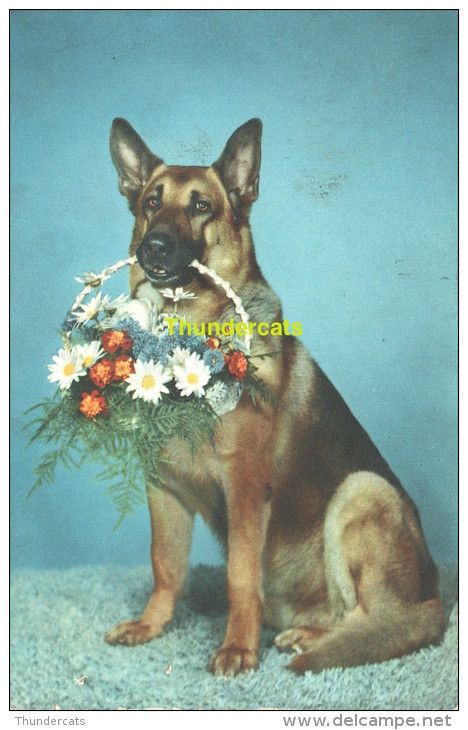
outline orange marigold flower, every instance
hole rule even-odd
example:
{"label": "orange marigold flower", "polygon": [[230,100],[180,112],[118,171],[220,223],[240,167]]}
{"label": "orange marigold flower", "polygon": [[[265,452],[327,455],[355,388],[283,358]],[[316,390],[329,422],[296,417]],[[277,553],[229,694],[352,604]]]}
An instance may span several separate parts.
{"label": "orange marigold flower", "polygon": [[104,387],[112,382],[114,378],[114,363],[107,358],[102,358],[91,367],[88,374],[93,383],[99,387]]}
{"label": "orange marigold flower", "polygon": [[101,338],[103,347],[106,351],[113,354],[118,350],[125,351],[131,350],[133,344],[131,339],[128,336],[126,332],[119,330],[108,330],[103,333]]}
{"label": "orange marigold flower", "polygon": [[235,351],[228,355],[225,355],[225,359],[229,372],[236,378],[240,380],[244,379],[247,373],[248,363],[247,359],[243,353],[239,351]]}
{"label": "orange marigold flower", "polygon": [[104,396],[100,394],[96,389],[90,392],[83,392],[81,396],[82,399],[80,404],[79,409],[87,418],[95,418],[98,414],[107,415],[108,413],[107,403]]}
{"label": "orange marigold flower", "polygon": [[119,381],[125,381],[129,375],[135,371],[134,362],[129,356],[125,355],[119,355],[114,361],[114,380]]}
{"label": "orange marigold flower", "polygon": [[208,337],[206,341],[205,345],[211,349],[218,349],[220,346],[221,342],[219,338],[215,337]]}

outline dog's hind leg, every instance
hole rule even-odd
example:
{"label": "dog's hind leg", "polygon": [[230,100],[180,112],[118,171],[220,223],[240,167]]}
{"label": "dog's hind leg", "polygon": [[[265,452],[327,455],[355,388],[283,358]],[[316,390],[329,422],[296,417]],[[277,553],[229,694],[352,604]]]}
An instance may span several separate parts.
{"label": "dog's hind leg", "polygon": [[304,652],[293,659],[289,667],[299,673],[309,670],[316,672],[326,668],[355,666],[394,658],[439,641],[445,628],[443,608],[437,595],[435,570],[426,549],[411,503],[385,480],[373,473],[359,472],[348,477],[338,489],[328,508],[324,526],[325,563],[329,601],[337,621],[328,632],[314,639],[303,636]]}
{"label": "dog's hind leg", "polygon": [[109,644],[121,644],[131,646],[144,643],[161,634],[166,624],[171,621],[177,599],[183,589],[186,577],[193,522],[193,515],[173,496],[169,493],[149,485],[147,490],[152,532],[151,556],[155,583],[155,588],[139,620],[128,621],[119,624],[106,634],[105,639]]}
{"label": "dog's hind leg", "polygon": [[393,605],[368,614],[359,605],[328,633],[314,643],[306,644],[304,653],[298,655],[291,661],[289,668],[299,674],[309,671],[318,672],[328,668],[339,667],[351,667],[380,662],[397,657],[439,641],[442,635],[444,626],[444,614],[440,599],[436,598],[431,600],[409,606]]}

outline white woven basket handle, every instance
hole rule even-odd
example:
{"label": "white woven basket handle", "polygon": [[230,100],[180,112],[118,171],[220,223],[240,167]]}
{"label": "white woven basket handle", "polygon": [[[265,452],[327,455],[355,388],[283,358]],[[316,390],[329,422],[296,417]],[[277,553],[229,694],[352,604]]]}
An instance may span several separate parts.
{"label": "white woven basket handle", "polygon": [[100,287],[102,283],[124,266],[136,264],[136,256],[133,256],[126,259],[122,259],[118,261],[111,266],[103,270],[100,274],[96,274],[93,272],[87,272],[81,277],[74,277],[81,283],[85,283],[85,286],[77,296],[71,308],[72,312],[80,306],[87,295],[95,289]]}
{"label": "white woven basket handle", "polygon": [[250,318],[243,306],[242,300],[234,291],[228,282],[221,277],[212,269],[202,264],[196,259],[191,262],[190,266],[196,268],[199,272],[208,276],[219,286],[224,290],[228,298],[234,303],[236,312],[240,317],[241,321],[246,325],[246,332],[244,336],[244,341],[247,352],[250,352],[252,336],[249,327],[249,322]]}
{"label": "white woven basket handle", "polygon": [[[244,341],[247,352],[250,352],[252,336],[250,332],[249,325],[250,318],[242,304],[242,300],[234,291],[228,282],[221,277],[212,269],[202,264],[195,258],[190,264],[191,267],[195,268],[201,273],[208,276],[219,286],[225,291],[227,297],[234,303],[235,309],[241,320],[246,326],[246,332],[244,336]],[[125,266],[135,264],[137,260],[135,255],[126,259],[122,259],[118,261],[111,266],[106,268],[99,274],[94,274],[94,272],[89,272],[76,280],[86,284],[82,290],[77,296],[72,306],[71,311],[75,310],[80,306],[87,295],[95,289],[100,287],[104,281],[111,277],[112,275]]]}

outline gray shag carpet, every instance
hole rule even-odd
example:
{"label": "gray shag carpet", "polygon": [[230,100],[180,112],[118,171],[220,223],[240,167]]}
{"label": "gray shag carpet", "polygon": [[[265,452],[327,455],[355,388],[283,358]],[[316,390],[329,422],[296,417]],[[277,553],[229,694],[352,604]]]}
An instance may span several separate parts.
{"label": "gray shag carpet", "polygon": [[60,570],[20,570],[12,574],[11,651],[11,705],[15,710],[60,708],[64,710],[119,709],[173,709],[406,710],[451,710],[457,705],[457,669],[458,617],[456,600],[457,582],[455,569],[441,570],[441,590],[449,618],[447,632],[441,644],[386,663],[350,669],[334,669],[298,678],[284,668],[290,658],[272,646],[273,632],[266,629],[262,635],[261,667],[258,671],[228,680],[213,677],[206,668],[209,655],[222,640],[226,610],[223,569],[199,566],[192,570],[185,598],[180,601],[174,620],[163,636],[147,644],[132,648],[106,645],[103,634],[117,622],[138,616],[152,587],[151,572],[146,568],[89,567]]}

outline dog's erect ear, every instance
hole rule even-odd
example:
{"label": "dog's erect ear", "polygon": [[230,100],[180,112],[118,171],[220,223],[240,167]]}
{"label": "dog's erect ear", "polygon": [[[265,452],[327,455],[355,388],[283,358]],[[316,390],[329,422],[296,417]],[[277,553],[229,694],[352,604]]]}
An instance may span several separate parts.
{"label": "dog's erect ear", "polygon": [[248,213],[251,205],[258,197],[259,189],[259,176],[261,156],[261,142],[262,124],[260,119],[253,118],[237,129],[229,139],[221,156],[213,165],[221,179],[236,213]]}
{"label": "dog's erect ear", "polygon": [[124,119],[118,118],[113,120],[110,136],[110,149],[112,160],[117,170],[120,192],[128,198],[131,209],[141,188],[146,184],[151,173],[157,165],[162,164],[162,160],[152,153],[130,124]]}

